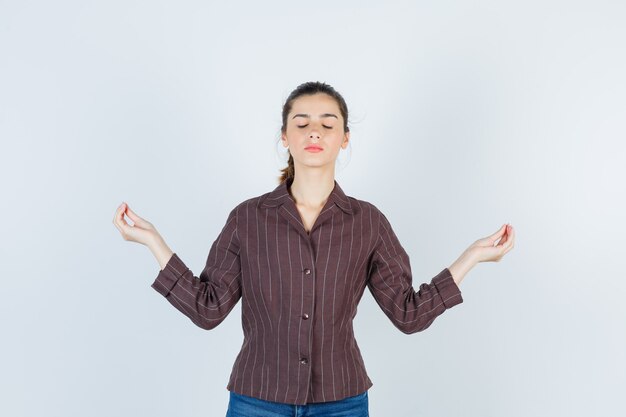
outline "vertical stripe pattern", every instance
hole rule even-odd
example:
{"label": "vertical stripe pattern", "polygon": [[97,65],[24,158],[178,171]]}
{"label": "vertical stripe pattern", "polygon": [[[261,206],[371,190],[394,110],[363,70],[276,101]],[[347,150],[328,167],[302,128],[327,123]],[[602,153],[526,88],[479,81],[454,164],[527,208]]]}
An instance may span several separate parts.
{"label": "vertical stripe pattern", "polygon": [[429,282],[421,284],[417,292],[413,287],[409,257],[401,245],[386,216],[371,203],[347,196],[336,181],[333,190],[308,233],[289,190],[291,181],[277,185],[273,191],[241,202],[229,213],[225,224],[210,249],[204,269],[196,277],[175,252],[151,286],[199,327],[209,330],[219,325],[241,298],[244,340],[237,356],[226,388],[237,393],[270,401],[301,405],[309,403],[335,401],[362,393],[373,385],[367,373],[353,330],[353,320],[366,286],[388,319],[403,333],[410,334],[424,330],[447,309],[463,302],[460,290],[446,267]]}

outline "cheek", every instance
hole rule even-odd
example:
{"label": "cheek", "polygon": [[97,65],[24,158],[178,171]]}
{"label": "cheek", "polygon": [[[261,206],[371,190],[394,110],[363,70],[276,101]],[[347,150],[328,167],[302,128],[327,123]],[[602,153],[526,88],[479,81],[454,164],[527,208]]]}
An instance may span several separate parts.
{"label": "cheek", "polygon": [[332,144],[333,147],[340,148],[343,142],[343,134],[338,133],[334,133],[330,138],[329,143]]}

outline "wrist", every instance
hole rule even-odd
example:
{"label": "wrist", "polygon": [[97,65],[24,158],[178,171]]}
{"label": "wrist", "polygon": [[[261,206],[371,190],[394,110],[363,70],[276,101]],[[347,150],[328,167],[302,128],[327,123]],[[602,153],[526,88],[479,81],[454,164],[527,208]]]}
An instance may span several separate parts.
{"label": "wrist", "polygon": [[467,248],[462,255],[462,256],[469,267],[469,269],[473,268],[475,265],[479,263],[479,257],[477,251],[473,248]]}
{"label": "wrist", "polygon": [[456,284],[459,285],[464,278],[467,273],[477,264],[477,259],[474,252],[469,250],[464,251],[460,257],[448,268]]}
{"label": "wrist", "polygon": [[149,246],[150,250],[156,259],[158,263],[161,271],[163,270],[171,258],[174,253],[160,236],[154,236],[151,240]]}
{"label": "wrist", "polygon": [[164,239],[157,232],[153,233],[152,233],[147,241],[146,246],[154,253],[158,251],[162,251],[162,247],[167,246],[165,243]]}

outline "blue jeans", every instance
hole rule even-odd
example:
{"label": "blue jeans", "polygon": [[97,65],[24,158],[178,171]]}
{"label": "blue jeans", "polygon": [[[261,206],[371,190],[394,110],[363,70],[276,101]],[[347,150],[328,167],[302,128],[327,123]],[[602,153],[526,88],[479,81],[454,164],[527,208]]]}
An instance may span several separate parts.
{"label": "blue jeans", "polygon": [[311,403],[303,405],[298,405],[267,401],[229,391],[230,397],[226,417],[340,417],[369,417],[368,402],[368,392],[345,398],[341,400],[317,403]]}

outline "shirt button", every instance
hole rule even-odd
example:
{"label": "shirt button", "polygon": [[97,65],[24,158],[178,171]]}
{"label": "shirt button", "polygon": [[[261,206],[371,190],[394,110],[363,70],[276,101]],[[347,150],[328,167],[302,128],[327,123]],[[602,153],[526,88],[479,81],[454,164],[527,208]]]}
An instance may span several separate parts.
{"label": "shirt button", "polygon": [[303,358],[299,361],[303,364],[307,364],[308,362],[307,358]]}
{"label": "shirt button", "polygon": [[311,272],[312,271],[308,268],[306,268],[305,270],[304,268],[304,273],[306,274],[310,274]]}
{"label": "shirt button", "polygon": [[302,317],[304,318],[302,319],[306,319],[305,320],[309,318],[309,315],[306,313],[304,313]]}

